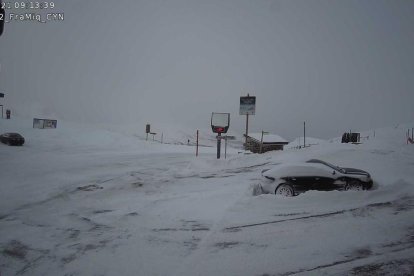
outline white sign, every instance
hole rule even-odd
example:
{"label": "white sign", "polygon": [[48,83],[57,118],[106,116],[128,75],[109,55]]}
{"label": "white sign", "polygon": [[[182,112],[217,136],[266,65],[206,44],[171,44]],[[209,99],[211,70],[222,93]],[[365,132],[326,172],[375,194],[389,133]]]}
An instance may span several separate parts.
{"label": "white sign", "polygon": [[226,133],[229,127],[230,123],[230,113],[217,113],[213,112],[211,118],[211,126],[214,133]]}
{"label": "white sign", "polygon": [[213,113],[212,115],[211,124],[212,126],[221,127],[227,127],[229,124],[229,113]]}

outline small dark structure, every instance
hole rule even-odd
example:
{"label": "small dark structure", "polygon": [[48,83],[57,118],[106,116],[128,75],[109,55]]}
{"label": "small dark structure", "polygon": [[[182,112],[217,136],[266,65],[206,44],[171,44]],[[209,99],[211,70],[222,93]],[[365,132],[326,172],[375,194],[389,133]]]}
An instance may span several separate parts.
{"label": "small dark structure", "polygon": [[283,150],[284,145],[287,145],[289,142],[277,135],[273,134],[267,134],[262,136],[262,133],[252,133],[248,135],[247,134],[246,141],[247,141],[244,145],[245,149],[250,151],[254,153],[262,153],[270,151],[279,150]]}
{"label": "small dark structure", "polygon": [[348,132],[350,133],[344,133],[342,136],[341,142],[344,143],[360,143],[360,133],[354,133]]}
{"label": "small dark structure", "polygon": [[34,118],[33,121],[33,128],[46,129],[53,129],[57,128],[57,120],[47,119],[42,119]]}
{"label": "small dark structure", "polygon": [[7,144],[11,146],[22,146],[25,142],[25,140],[23,136],[18,133],[5,133],[1,135],[0,136],[0,141],[5,144]]}

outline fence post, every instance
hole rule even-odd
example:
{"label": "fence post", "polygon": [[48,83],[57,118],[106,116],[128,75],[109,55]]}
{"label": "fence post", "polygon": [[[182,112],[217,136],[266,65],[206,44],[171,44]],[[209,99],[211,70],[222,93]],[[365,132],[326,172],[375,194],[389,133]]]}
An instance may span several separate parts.
{"label": "fence post", "polygon": [[198,156],[198,152],[199,142],[199,130],[197,130],[196,135],[196,158]]}

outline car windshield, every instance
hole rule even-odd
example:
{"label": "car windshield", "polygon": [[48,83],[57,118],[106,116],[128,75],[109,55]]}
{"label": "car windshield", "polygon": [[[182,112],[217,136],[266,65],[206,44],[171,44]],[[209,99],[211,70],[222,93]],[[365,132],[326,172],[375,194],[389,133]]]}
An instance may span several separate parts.
{"label": "car windshield", "polygon": [[307,163],[319,163],[327,166],[333,169],[342,173],[344,172],[344,169],[338,166],[336,166],[332,164],[321,160],[315,159],[310,159],[312,160],[308,160]]}
{"label": "car windshield", "polygon": [[16,133],[7,133],[3,134],[3,137],[14,138],[20,138],[21,136],[20,134]]}

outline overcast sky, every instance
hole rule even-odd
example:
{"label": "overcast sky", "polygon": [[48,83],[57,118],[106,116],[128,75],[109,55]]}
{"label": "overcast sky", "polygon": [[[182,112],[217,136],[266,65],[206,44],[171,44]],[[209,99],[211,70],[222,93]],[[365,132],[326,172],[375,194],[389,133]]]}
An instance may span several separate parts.
{"label": "overcast sky", "polygon": [[[7,96],[1,101],[16,114],[35,116],[52,116],[58,119],[91,123],[108,123],[159,122],[203,129],[208,128],[211,112],[231,112],[231,130],[244,133],[245,116],[239,116],[239,97],[248,93],[257,97],[256,116],[251,116],[250,131],[269,131],[289,139],[302,135],[303,120],[307,122],[307,133],[312,137],[328,138],[340,136],[346,130],[365,130],[414,120],[414,0],[383,1],[379,0],[337,1],[214,0],[196,1],[192,0],[100,1],[55,1],[55,8],[46,12],[64,12],[64,21],[41,23],[31,21],[6,23],[4,33],[0,40],[0,91]],[[23,13],[27,10],[6,9],[6,20],[11,13]]]}

